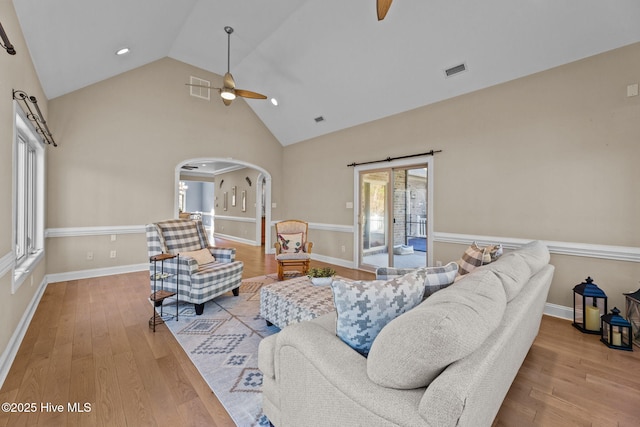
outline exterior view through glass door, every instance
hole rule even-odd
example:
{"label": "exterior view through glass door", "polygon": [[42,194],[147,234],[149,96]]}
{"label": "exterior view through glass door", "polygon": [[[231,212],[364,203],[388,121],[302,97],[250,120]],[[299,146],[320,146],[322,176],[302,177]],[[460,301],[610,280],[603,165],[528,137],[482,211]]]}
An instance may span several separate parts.
{"label": "exterior view through glass door", "polygon": [[422,164],[365,171],[360,171],[359,198],[359,268],[373,270],[378,267],[417,268],[428,264],[428,216],[429,206],[427,165]]}

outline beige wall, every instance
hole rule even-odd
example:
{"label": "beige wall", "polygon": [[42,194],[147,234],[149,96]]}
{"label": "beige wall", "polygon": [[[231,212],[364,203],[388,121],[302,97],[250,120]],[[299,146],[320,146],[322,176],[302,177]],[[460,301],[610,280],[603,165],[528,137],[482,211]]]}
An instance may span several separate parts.
{"label": "beige wall", "polygon": [[[261,173],[255,169],[245,168],[216,176],[216,216],[214,225],[216,234],[255,242],[260,242],[260,236],[257,232],[256,221],[261,221],[261,217],[256,211],[257,198],[261,196],[256,192],[261,188],[258,184],[258,177]],[[242,195],[244,191],[246,195],[245,211],[242,210]],[[236,203],[233,207],[232,198],[234,186],[236,190]],[[224,193],[227,193],[227,211],[224,210]],[[251,185],[246,181],[247,176],[251,180]]]}
{"label": "beige wall", "polygon": [[[14,107],[12,97],[12,89],[25,91],[29,96],[35,96],[44,115],[48,116],[48,105],[37,77],[11,1],[1,0],[0,5],[0,19],[10,41],[14,46],[17,53],[13,56],[6,53],[4,49],[0,49],[0,197],[2,201],[0,205],[0,258],[10,256],[12,249],[12,214],[13,204],[12,193],[13,179]],[[10,270],[0,277],[0,352],[7,352],[7,346],[29,304],[36,294],[38,287],[44,280],[46,259],[43,259],[37,264],[16,293],[12,295],[12,271]],[[55,148],[46,146],[45,157]]]}
{"label": "beige wall", "polygon": [[[189,159],[204,158],[231,158],[250,163],[268,170],[275,179],[274,193],[279,194],[282,147],[242,99],[237,100],[228,108],[214,95],[211,102],[189,96],[189,90],[185,85],[191,74],[214,82],[222,78],[172,59],[166,58],[50,101],[51,116],[50,121],[60,146],[51,156],[48,177],[49,183],[48,228],[59,228],[118,226],[133,226],[174,217],[175,171],[178,164]],[[82,265],[85,269],[104,268],[113,265],[113,260],[105,259],[103,252],[111,247],[103,235],[90,237],[58,237],[48,240],[48,248],[64,255],[50,259],[48,273],[57,273]],[[143,263],[146,259],[146,246],[143,233],[126,241],[137,249],[125,251],[115,264],[124,265]],[[99,256],[86,263],[86,253],[91,247],[100,252]],[[70,263],[66,258],[78,260]]]}
{"label": "beige wall", "polygon": [[[636,247],[640,247],[640,200],[638,160],[640,156],[640,97],[626,97],[626,85],[640,81],[640,43],[480,91],[286,147],[282,161],[288,175],[299,179],[284,181],[286,216],[317,222],[347,225],[353,224],[353,210],[345,208],[345,201],[353,201],[353,169],[346,164],[442,149],[434,158],[434,231],[439,232]],[[639,263],[599,260],[566,256],[554,256],[558,271],[548,301],[572,307],[571,288],[589,275],[607,292],[615,306],[623,303],[621,292],[638,289]],[[444,261],[457,258],[464,248],[458,244],[454,252],[445,252],[442,244],[436,244],[433,257]],[[322,240],[323,230],[310,231],[311,240]]]}

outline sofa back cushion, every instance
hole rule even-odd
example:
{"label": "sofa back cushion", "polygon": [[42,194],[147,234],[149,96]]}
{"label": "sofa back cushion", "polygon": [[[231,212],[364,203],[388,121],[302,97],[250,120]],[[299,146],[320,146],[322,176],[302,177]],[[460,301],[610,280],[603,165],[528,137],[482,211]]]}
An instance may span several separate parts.
{"label": "sofa back cushion", "polygon": [[517,296],[523,287],[529,280],[532,274],[529,266],[526,261],[515,253],[509,253],[504,255],[496,262],[479,269],[491,271],[502,283],[506,296],[508,302]]}
{"label": "sofa back cushion", "polygon": [[467,356],[477,349],[499,324],[506,309],[506,296],[500,280],[488,270],[474,272],[450,286],[432,295],[417,307],[393,320],[382,329],[372,344],[367,361],[367,372],[370,379],[381,386],[399,389],[409,389],[425,387],[444,369],[453,362]]}
{"label": "sofa back cushion", "polygon": [[546,245],[540,241],[531,241],[512,253],[513,254],[524,259],[527,264],[528,264],[531,271],[531,275],[534,275],[550,262],[550,254]]}

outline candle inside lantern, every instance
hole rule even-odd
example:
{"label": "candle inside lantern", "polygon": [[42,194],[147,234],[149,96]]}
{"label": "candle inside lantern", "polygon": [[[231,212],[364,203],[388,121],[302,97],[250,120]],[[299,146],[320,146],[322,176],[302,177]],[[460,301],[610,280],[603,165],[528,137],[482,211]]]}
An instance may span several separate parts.
{"label": "candle inside lantern", "polygon": [[597,307],[591,306],[585,306],[585,329],[592,331],[600,331],[600,311]]}
{"label": "candle inside lantern", "polygon": [[615,346],[621,346],[621,333],[619,332],[612,332],[612,342],[611,344]]}

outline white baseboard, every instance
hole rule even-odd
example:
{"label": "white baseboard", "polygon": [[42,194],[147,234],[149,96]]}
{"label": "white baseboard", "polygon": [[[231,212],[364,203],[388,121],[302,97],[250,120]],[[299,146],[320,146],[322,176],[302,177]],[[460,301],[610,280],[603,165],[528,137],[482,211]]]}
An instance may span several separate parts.
{"label": "white baseboard", "polygon": [[0,356],[0,387],[2,387],[11,367],[38,305],[48,283],[46,276],[38,287],[38,288],[13,333],[4,351]]}
{"label": "white baseboard", "polygon": [[253,240],[241,238],[236,236],[222,234],[218,232],[214,233],[214,237],[237,242],[253,246],[260,246],[262,245],[258,242]]}
{"label": "white baseboard", "polygon": [[352,269],[355,268],[354,264],[352,261],[331,257],[321,255],[312,253],[311,255],[311,259],[339,266]]}
{"label": "white baseboard", "polygon": [[544,310],[544,314],[554,317],[560,318],[573,321],[573,308],[550,303],[546,302]]}
{"label": "white baseboard", "polygon": [[47,275],[47,282],[50,283],[72,280],[76,280],[97,277],[128,273],[147,270],[149,269],[149,264],[145,263],[141,264],[137,264],[102,268],[60,273],[56,273]]}

